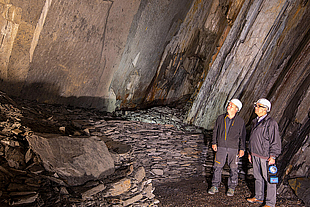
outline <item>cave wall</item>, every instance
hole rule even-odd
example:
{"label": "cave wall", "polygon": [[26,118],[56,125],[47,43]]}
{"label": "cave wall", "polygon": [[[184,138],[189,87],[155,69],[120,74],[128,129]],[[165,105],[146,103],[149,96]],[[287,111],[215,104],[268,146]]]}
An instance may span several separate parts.
{"label": "cave wall", "polygon": [[1,54],[1,89],[12,95],[24,98],[37,100],[41,102],[52,103],[62,103],[88,107],[96,107],[105,110],[114,110],[115,94],[109,88],[114,68],[118,67],[119,60],[124,48],[131,24],[140,4],[140,1],[80,1],[74,0],[69,2],[60,0],[33,0],[25,2],[20,0],[2,0],[0,4],[2,13],[0,24],[3,37],[0,54]]}
{"label": "cave wall", "polygon": [[180,27],[184,20],[193,1],[183,0],[175,0],[173,1],[161,0],[155,1],[142,1],[137,13],[129,34],[127,42],[119,67],[114,74],[111,86],[115,92],[118,100],[120,101],[119,107],[124,108],[133,108],[146,106],[145,99],[152,84],[152,80],[156,75],[162,54],[166,46],[180,29]]}
{"label": "cave wall", "polygon": [[196,1],[193,5],[179,31],[169,43],[165,49],[156,74],[149,88],[148,95],[145,99],[145,103],[164,104],[174,104],[175,106],[184,105],[185,100],[191,100],[199,90],[203,82],[208,71],[220,49],[223,44],[226,37],[235,21],[244,1],[244,0],[231,1],[221,0],[213,1]]}
{"label": "cave wall", "polygon": [[245,1],[225,40],[218,53],[214,53],[214,60],[210,65],[203,83],[188,113],[186,122],[211,130],[218,115],[225,111],[228,101],[234,97],[239,98],[244,104],[240,114],[248,124],[254,117],[253,102],[262,97],[269,99],[272,105],[270,114],[278,122],[282,141],[282,152],[277,162],[279,170],[280,186],[280,191],[284,192],[285,187],[297,177],[308,178],[310,172],[307,166],[308,160],[305,151],[308,147],[307,142],[310,131],[310,83],[310,49],[310,24],[310,10],[308,1],[272,1]]}
{"label": "cave wall", "polygon": [[[297,115],[300,123],[306,120],[308,96],[302,94],[297,97],[292,96],[299,91],[305,93],[309,90],[305,83],[309,69],[307,65],[307,45],[309,41],[309,16],[309,2],[304,0],[294,1],[274,0],[270,1],[256,0],[221,0],[207,1],[195,0],[189,1],[179,0],[93,1],[33,0],[25,2],[18,0],[0,0],[1,11],[0,22],[2,38],[0,53],[0,71],[1,89],[11,95],[47,103],[61,103],[110,111],[121,108],[134,108],[176,104],[183,107],[186,103],[191,105],[186,122],[208,129],[212,128],[216,117],[225,110],[226,102],[233,97],[240,98],[245,104],[241,114],[248,122],[253,116],[252,104],[258,97],[267,97],[272,101],[273,107],[272,113],[278,122],[282,119],[282,114],[292,106],[288,104],[294,98],[294,103],[300,103],[297,112],[289,115],[289,120],[293,120]],[[294,83],[294,88],[289,86]]]}
{"label": "cave wall", "polygon": [[[220,51],[210,69],[188,115],[187,122],[195,124],[208,129],[212,128],[218,114],[224,112],[227,102],[233,97],[239,98],[245,105],[239,114],[248,122],[253,114],[253,102],[261,97],[265,97],[271,100],[272,106],[271,114],[279,122],[284,111],[303,82],[307,78],[309,70],[308,59],[300,58],[302,60],[297,60],[302,50],[306,50],[306,46],[309,40],[309,24],[304,23],[310,21],[309,4],[302,1],[279,1],[245,1],[241,10]],[[308,113],[309,108],[305,99],[303,107],[299,113],[304,114]],[[299,61],[305,61],[300,67],[291,68]],[[303,102],[304,96],[299,96],[295,102]],[[309,90],[309,86],[303,86],[303,91],[305,94]],[[297,73],[294,78],[290,75]],[[291,83],[295,83],[293,88]]]}
{"label": "cave wall", "polygon": [[[47,103],[60,103],[78,106],[98,108],[105,111],[114,111],[117,97],[119,103],[131,102],[136,103],[133,107],[137,107],[138,100],[142,100],[155,73],[162,53],[166,45],[178,30],[191,5],[192,1],[184,0],[162,0],[154,1],[142,0],[126,1],[122,0],[108,1],[80,1],[74,0],[69,2],[61,0],[32,0],[25,3],[19,0],[1,0],[0,5],[2,14],[0,23],[2,35],[1,53],[1,89],[11,95]],[[132,96],[134,90],[137,95]]]}
{"label": "cave wall", "polygon": [[25,3],[19,0],[1,0],[0,5],[2,7],[1,24],[3,40],[1,44],[1,66],[0,71],[1,89],[11,95],[47,103],[61,103],[112,111],[116,108],[132,108],[179,102],[185,103],[201,85],[207,71],[214,52],[218,51],[239,12],[244,0],[238,1],[217,0],[213,1],[187,0],[129,1],[73,1],[67,2],[60,0],[32,0]]}

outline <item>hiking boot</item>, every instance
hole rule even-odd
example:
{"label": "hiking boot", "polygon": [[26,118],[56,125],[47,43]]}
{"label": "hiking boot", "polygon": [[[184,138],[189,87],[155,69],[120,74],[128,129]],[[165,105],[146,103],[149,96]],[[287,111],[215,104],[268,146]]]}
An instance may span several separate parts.
{"label": "hiking boot", "polygon": [[263,203],[263,201],[261,200],[259,200],[254,197],[252,198],[248,198],[247,201],[251,203]]}
{"label": "hiking boot", "polygon": [[234,189],[230,188],[229,188],[227,192],[227,196],[233,196],[234,194]]}
{"label": "hiking boot", "polygon": [[215,193],[219,192],[217,187],[213,186],[209,189],[208,193],[211,194],[215,194]]}

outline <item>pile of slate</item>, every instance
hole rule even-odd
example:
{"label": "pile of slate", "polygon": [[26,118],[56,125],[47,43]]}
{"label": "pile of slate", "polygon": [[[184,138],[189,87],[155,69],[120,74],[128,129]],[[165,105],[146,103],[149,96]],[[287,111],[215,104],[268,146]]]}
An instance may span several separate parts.
{"label": "pile of slate", "polygon": [[127,120],[143,122],[148,123],[158,124],[165,125],[170,125],[175,127],[179,130],[190,132],[201,132],[201,130],[194,126],[186,124],[184,121],[186,117],[186,107],[185,107],[181,109],[176,108],[172,108],[168,106],[163,106],[159,107],[155,107],[147,109],[142,110],[124,111],[117,111],[115,112],[116,116],[120,117]]}
{"label": "pile of slate", "polygon": [[109,120],[96,125],[97,126],[104,125],[101,129],[102,134],[120,142],[130,144],[133,148],[136,160],[139,164],[145,168],[146,174],[147,177],[152,179],[155,185],[168,182],[176,182],[182,179],[191,178],[195,176],[204,176],[205,171],[204,167],[204,163],[206,159],[208,148],[205,143],[204,135],[202,133],[182,131],[178,130],[176,127],[169,125],[145,123],[146,122],[119,120]]}
{"label": "pile of slate", "polygon": [[159,201],[154,198],[152,180],[147,178],[144,167],[136,164],[132,146],[115,141],[101,134],[98,125],[108,119],[112,119],[111,115],[103,114],[99,112],[60,106],[49,106],[25,101],[13,100],[4,93],[0,92],[0,206],[120,206],[155,206]]}

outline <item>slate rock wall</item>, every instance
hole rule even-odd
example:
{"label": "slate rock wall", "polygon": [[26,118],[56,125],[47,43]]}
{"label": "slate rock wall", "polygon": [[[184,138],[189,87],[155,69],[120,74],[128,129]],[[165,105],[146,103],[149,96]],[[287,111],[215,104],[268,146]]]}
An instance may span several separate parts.
{"label": "slate rock wall", "polygon": [[[289,102],[300,103],[298,115],[307,114],[309,110],[306,103],[308,99],[306,95],[309,90],[309,85],[304,85],[309,73],[307,45],[309,41],[309,24],[304,24],[310,20],[309,9],[309,3],[302,1],[245,1],[239,14],[216,58],[210,69],[188,114],[187,122],[203,127],[207,129],[212,129],[216,118],[219,114],[224,112],[228,101],[234,97],[239,98],[245,105],[239,114],[248,122],[255,116],[253,112],[253,102],[262,97],[270,99],[272,103],[271,115],[279,122],[284,110],[291,111],[296,111],[298,105],[291,104]],[[305,116],[300,118],[299,122],[304,122]],[[296,116],[290,116],[291,121]],[[294,96],[299,91],[300,95]]]}
{"label": "slate rock wall", "polygon": [[115,94],[109,88],[113,74],[119,63],[121,55],[125,46],[129,30],[141,1],[85,1],[39,0],[24,1],[12,0],[2,0],[0,4],[2,14],[0,23],[2,38],[0,54],[1,89],[14,96],[50,103],[61,103],[89,107],[99,108],[106,111],[114,110]]}
{"label": "slate rock wall", "polygon": [[165,49],[159,67],[150,87],[146,99],[146,103],[176,105],[184,105],[185,102],[194,97],[200,88],[206,76],[226,37],[235,21],[244,1],[236,1],[216,0],[214,1],[196,1],[194,2],[179,31]]}
{"label": "slate rock wall", "polygon": [[[120,102],[117,108],[136,108],[150,106],[145,101],[150,89],[153,84],[153,80],[157,75],[159,66],[164,49],[179,30],[192,4],[193,0],[175,0],[171,1],[163,0],[157,0],[155,1],[141,1],[140,7],[136,14],[131,28],[120,64],[113,76],[111,87],[115,93],[118,101]],[[160,98],[166,99],[165,95]]]}
{"label": "slate rock wall", "polygon": [[1,89],[11,95],[28,99],[34,99],[40,102],[67,104],[77,106],[96,108],[106,111],[111,111],[115,110],[116,96],[123,107],[127,102],[134,103],[130,107],[137,107],[146,96],[146,92],[155,73],[164,48],[178,30],[191,5],[192,1],[178,0],[169,1],[165,0],[152,1],[144,0],[126,1],[122,0],[108,1],[78,1],[74,0],[69,2],[60,0],[31,0],[26,3],[18,0],[1,0],[0,4],[2,13],[0,26],[3,39],[1,46],[1,66],[0,71]]}
{"label": "slate rock wall", "polygon": [[[225,110],[226,102],[233,97],[239,97],[246,104],[241,113],[247,122],[253,117],[252,102],[263,95],[271,100],[274,106],[271,114],[276,116],[277,122],[281,119],[280,114],[287,108],[282,102],[289,102],[292,97],[281,98],[281,93],[290,89],[289,84],[285,79],[298,84],[289,93],[294,95],[302,78],[288,78],[292,70],[306,78],[307,66],[295,63],[302,52],[307,57],[306,45],[309,39],[309,25],[304,23],[309,21],[309,1],[274,0],[270,1],[254,0],[240,0],[236,1],[224,0],[204,1],[198,0],[186,1],[182,0],[130,1],[117,0],[113,1],[93,1],[33,0],[25,2],[18,0],[0,0],[1,13],[0,22],[2,38],[0,53],[0,71],[1,89],[11,95],[48,103],[59,103],[85,107],[98,108],[105,111],[113,111],[117,109],[150,107],[156,105],[173,105],[181,107],[187,104],[191,107],[186,122],[209,129],[212,128],[215,118]],[[305,114],[306,106],[301,104],[299,114]],[[299,90],[307,91],[306,85]]]}

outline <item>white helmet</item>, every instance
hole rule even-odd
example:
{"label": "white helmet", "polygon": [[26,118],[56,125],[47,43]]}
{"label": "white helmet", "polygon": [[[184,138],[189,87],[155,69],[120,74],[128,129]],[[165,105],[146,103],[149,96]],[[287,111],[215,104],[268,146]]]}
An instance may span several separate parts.
{"label": "white helmet", "polygon": [[238,109],[238,113],[241,109],[242,107],[242,104],[240,100],[236,99],[233,99],[229,101],[233,103],[237,106]]}
{"label": "white helmet", "polygon": [[259,99],[256,103],[258,103],[262,104],[267,107],[267,112],[270,112],[271,108],[271,104],[270,101],[264,98]]}

